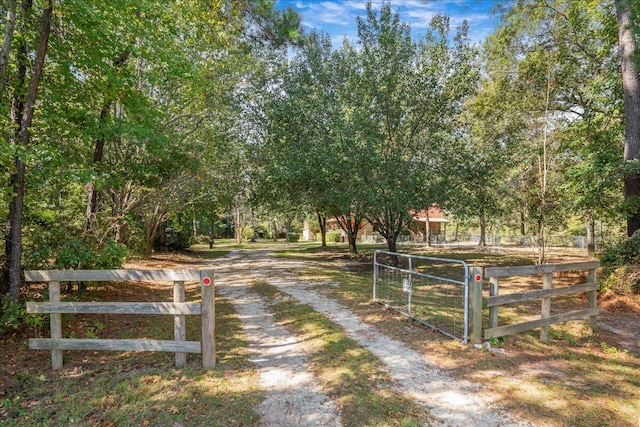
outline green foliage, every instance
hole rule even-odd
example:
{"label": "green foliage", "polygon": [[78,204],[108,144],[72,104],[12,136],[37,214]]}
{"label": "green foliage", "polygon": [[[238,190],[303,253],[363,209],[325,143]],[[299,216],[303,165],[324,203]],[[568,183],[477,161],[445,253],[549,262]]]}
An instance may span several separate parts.
{"label": "green foliage", "polygon": [[21,301],[15,302],[12,300],[11,295],[4,295],[0,301],[0,336],[6,333],[20,329],[24,327],[28,327],[34,329],[39,333],[40,329],[44,323],[44,317],[42,314],[32,313],[27,313],[25,303]]}
{"label": "green foliage", "polygon": [[630,237],[625,237],[610,245],[606,246],[599,256],[602,265],[606,267],[611,267],[628,265],[633,264],[640,264],[640,233],[636,233]]}
{"label": "green foliage", "polygon": [[56,255],[53,265],[54,269],[88,269],[93,267],[96,255],[85,243],[77,239],[73,239],[64,243]]}
{"label": "green foliage", "polygon": [[242,236],[244,240],[251,241],[255,241],[256,231],[254,227],[250,226],[244,226],[246,227],[242,227]]}
{"label": "green foliage", "polygon": [[[62,245],[54,256],[53,262],[48,268],[63,269],[108,269],[121,267],[129,251],[125,245],[111,240],[107,241],[102,247],[95,246],[77,239],[71,239]],[[46,265],[45,260],[39,259],[37,263]]]}
{"label": "green foliage", "polygon": [[99,269],[109,269],[122,267],[123,264],[129,252],[128,248],[124,244],[118,243],[113,240],[108,240],[95,255],[95,261],[94,268]]}
{"label": "green foliage", "polygon": [[636,294],[640,295],[640,269],[636,266],[624,266],[615,268],[610,267],[604,269],[601,281],[601,292],[612,292],[618,295],[627,295]]}
{"label": "green foliage", "polygon": [[606,342],[602,342],[601,341],[600,346],[602,350],[605,354],[615,355],[622,354],[627,354],[628,350],[627,349],[621,350],[614,346],[609,346]]}
{"label": "green foliage", "polygon": [[298,242],[300,239],[300,234],[295,232],[289,232],[288,234],[287,232],[286,238],[287,242],[293,243],[294,242]]}
{"label": "green foliage", "polygon": [[90,339],[95,339],[99,338],[106,327],[105,324],[95,321],[91,326],[87,327],[86,333],[86,337]]}
{"label": "green foliage", "polygon": [[331,231],[326,233],[326,238],[327,242],[331,242],[338,243],[341,241],[342,232],[340,231]]}

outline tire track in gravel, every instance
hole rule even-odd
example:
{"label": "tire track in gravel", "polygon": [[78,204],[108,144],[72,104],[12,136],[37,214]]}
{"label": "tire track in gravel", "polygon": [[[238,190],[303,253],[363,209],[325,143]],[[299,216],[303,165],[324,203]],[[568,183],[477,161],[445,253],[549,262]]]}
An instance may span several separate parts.
{"label": "tire track in gravel", "polygon": [[260,425],[272,427],[307,426],[341,426],[339,411],[333,401],[323,392],[311,373],[308,364],[308,358],[298,338],[276,324],[266,305],[258,295],[249,291],[253,279],[261,279],[263,275],[260,271],[256,271],[252,260],[244,254],[233,254],[221,260],[216,266],[215,286],[217,295],[224,297],[233,304],[243,325],[243,328],[249,342],[250,359],[253,363],[259,376],[261,387],[268,393],[265,399],[256,410],[260,416]]}
{"label": "tire track in gravel", "polygon": [[506,426],[533,426],[530,422],[513,417],[496,408],[491,399],[480,392],[482,385],[468,381],[459,381],[452,378],[417,352],[407,347],[401,342],[386,336],[374,327],[362,321],[352,312],[334,300],[327,298],[318,291],[311,289],[312,284],[299,281],[288,270],[294,270],[304,264],[296,261],[291,262],[285,259],[274,260],[268,253],[257,251],[242,256],[249,261],[254,271],[261,271],[257,276],[304,304],[308,304],[344,329],[349,336],[372,353],[382,361],[390,375],[398,382],[401,391],[429,409],[432,415],[442,421],[442,426],[472,426],[483,427]]}

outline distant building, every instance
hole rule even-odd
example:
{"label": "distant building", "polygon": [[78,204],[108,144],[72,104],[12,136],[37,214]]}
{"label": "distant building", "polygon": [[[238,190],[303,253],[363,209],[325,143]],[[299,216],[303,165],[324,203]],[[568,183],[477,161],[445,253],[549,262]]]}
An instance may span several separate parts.
{"label": "distant building", "polygon": [[[436,236],[443,236],[446,232],[446,224],[450,222],[444,216],[442,211],[437,205],[433,205],[427,210],[422,210],[415,214],[406,231],[408,231],[412,240],[418,242],[422,241],[426,242],[428,235],[433,239]],[[362,226],[358,232],[357,240],[364,241],[375,233],[373,225],[365,219]],[[327,232],[334,231],[341,231],[343,235],[343,240],[347,242],[346,234],[340,227],[337,218],[329,218],[327,221]],[[307,237],[307,240],[314,240],[313,234],[306,228],[303,232],[303,238]]]}

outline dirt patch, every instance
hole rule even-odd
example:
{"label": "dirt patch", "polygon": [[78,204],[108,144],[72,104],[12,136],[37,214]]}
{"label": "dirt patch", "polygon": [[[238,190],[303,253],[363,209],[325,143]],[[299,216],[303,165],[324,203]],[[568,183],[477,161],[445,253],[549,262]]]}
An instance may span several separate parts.
{"label": "dirt patch", "polygon": [[[640,388],[640,352],[637,332],[640,328],[640,311],[637,299],[603,297],[600,302],[599,329],[592,333],[579,323],[555,328],[549,345],[540,343],[534,334],[519,334],[500,344],[504,353],[492,353],[446,339],[390,311],[369,303],[368,298],[350,294],[345,285],[308,273],[309,268],[340,269],[349,274],[368,274],[370,261],[344,256],[329,257],[329,261],[272,258],[262,252],[241,265],[238,255],[216,261],[216,284],[229,299],[234,299],[239,313],[245,317],[245,333],[256,332],[251,347],[253,364],[258,367],[257,379],[269,395],[258,411],[263,418],[262,425],[313,425],[312,419],[320,420],[314,425],[339,425],[338,410],[307,374],[304,357],[304,346],[289,348],[291,337],[269,328],[268,309],[243,290],[248,281],[262,279],[269,281],[300,300],[311,304],[375,351],[395,375],[399,388],[416,400],[432,408],[432,413],[442,420],[443,425],[501,425],[529,420],[540,426],[577,425],[611,425],[636,426],[640,410],[634,398]],[[31,380],[49,369],[49,352],[27,350],[27,340],[33,332],[3,336],[0,369],[0,400],[10,398],[28,387]],[[121,338],[149,325],[151,319],[142,318],[122,320],[97,317],[86,319],[76,316],[63,322],[66,336],[87,337],[88,333],[104,337]],[[88,288],[98,300],[143,301],[171,301],[171,286],[160,285],[111,284]],[[149,259],[140,259],[128,264],[127,268],[196,268],[212,261],[183,255],[159,255]],[[95,352],[67,352],[64,366],[82,373],[83,364],[109,362],[122,356]],[[464,413],[448,399],[467,401],[476,412]],[[255,306],[243,314],[240,306],[246,304]],[[569,285],[579,278],[565,277]],[[271,353],[276,348],[284,349],[284,353]],[[276,359],[281,366],[268,365]],[[187,292],[198,293],[196,286]],[[162,363],[172,363],[165,356]]]}

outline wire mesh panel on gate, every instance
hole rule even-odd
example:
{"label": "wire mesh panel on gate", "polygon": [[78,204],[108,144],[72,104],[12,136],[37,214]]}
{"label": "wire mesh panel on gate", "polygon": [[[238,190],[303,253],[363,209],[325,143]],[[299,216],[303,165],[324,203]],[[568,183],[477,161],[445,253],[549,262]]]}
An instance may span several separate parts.
{"label": "wire mesh panel on gate", "polygon": [[402,313],[451,337],[467,340],[468,336],[467,318],[468,308],[467,292],[468,276],[468,267],[464,261],[417,256],[376,250],[374,257],[374,300]]}

